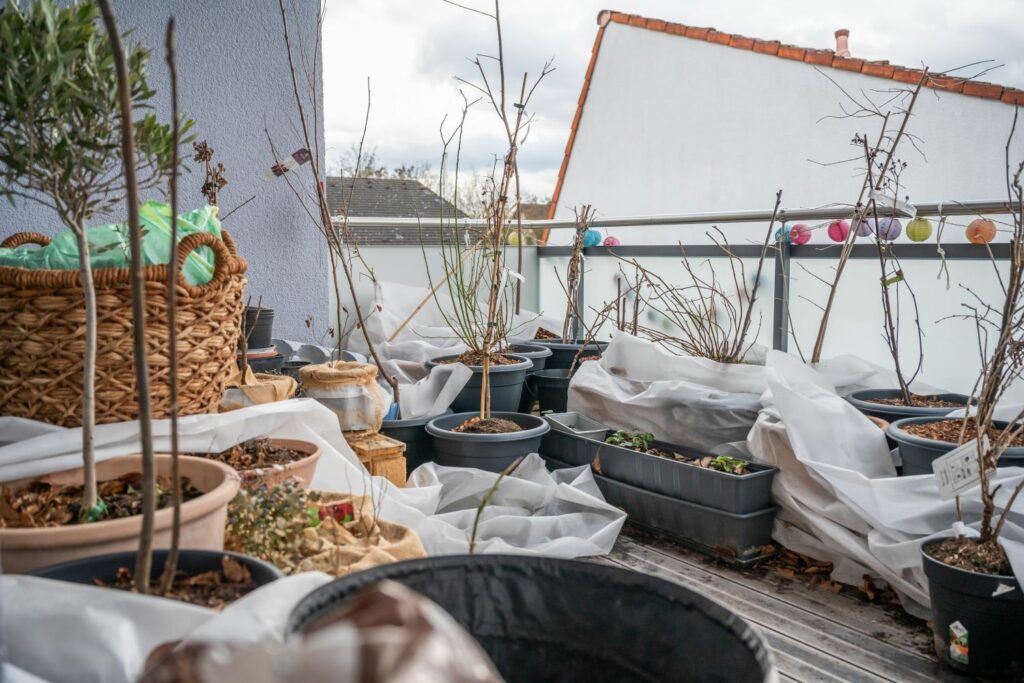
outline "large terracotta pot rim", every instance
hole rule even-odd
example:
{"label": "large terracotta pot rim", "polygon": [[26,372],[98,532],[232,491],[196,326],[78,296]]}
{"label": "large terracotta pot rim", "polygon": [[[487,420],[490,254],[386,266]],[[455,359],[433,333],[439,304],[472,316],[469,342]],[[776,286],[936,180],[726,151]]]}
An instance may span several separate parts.
{"label": "large terracotta pot rim", "polygon": [[[61,547],[78,546],[90,541],[94,542],[102,538],[118,538],[140,533],[142,520],[141,514],[130,517],[94,522],[87,524],[74,524],[57,527],[11,528],[0,529],[0,547],[5,551],[38,547],[44,535],[48,547]],[[188,477],[190,471],[215,469],[220,471],[222,478],[216,486],[199,497],[181,504],[181,521],[183,526],[189,522],[207,515],[224,506],[234,498],[240,488],[240,478],[237,472],[230,467],[217,461],[188,456],[179,456],[181,476]],[[156,511],[154,525],[156,529],[171,526],[173,519],[173,507],[167,507]],[[10,486],[73,472],[82,468],[76,468],[56,473],[9,482],[4,484]],[[134,460],[141,461],[140,454],[114,457],[96,464],[99,466]],[[171,455],[157,454],[156,458],[158,471],[170,469]]]}

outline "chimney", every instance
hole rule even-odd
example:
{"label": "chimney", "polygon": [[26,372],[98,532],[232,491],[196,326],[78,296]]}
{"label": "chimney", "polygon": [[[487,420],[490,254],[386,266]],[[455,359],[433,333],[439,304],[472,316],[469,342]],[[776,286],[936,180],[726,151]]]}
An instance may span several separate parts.
{"label": "chimney", "polygon": [[840,57],[849,58],[851,55],[848,42],[849,33],[849,29],[840,29],[835,32],[836,43],[835,54]]}

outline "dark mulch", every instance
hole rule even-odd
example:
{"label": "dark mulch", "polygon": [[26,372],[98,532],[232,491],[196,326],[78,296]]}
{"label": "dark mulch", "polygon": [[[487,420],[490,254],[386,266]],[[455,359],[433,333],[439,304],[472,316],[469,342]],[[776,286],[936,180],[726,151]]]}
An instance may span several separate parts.
{"label": "dark mulch", "polygon": [[[450,358],[434,361],[439,364],[445,364],[462,363],[469,366],[482,366],[484,362],[484,355],[478,352],[468,351],[455,358]],[[491,365],[511,365],[521,363],[522,360],[513,358],[500,354],[491,354]]]}
{"label": "dark mulch", "polygon": [[622,446],[622,447],[655,456],[670,459],[679,462],[698,467],[735,474],[748,474],[749,470],[744,462],[742,465],[737,462],[727,469],[717,465],[717,463],[713,464],[715,460],[715,456],[707,456],[696,458],[664,449],[655,447],[651,447],[645,450],[638,448],[632,448],[628,446]]}
{"label": "dark mulch", "polygon": [[[87,521],[99,521],[117,519],[140,515],[142,511],[142,473],[129,473],[118,478],[99,482],[97,488],[98,498],[105,507],[103,513],[90,520],[85,520],[81,504],[83,485],[66,485],[60,486],[42,482],[34,482],[16,493],[4,486],[0,492],[0,528],[33,528],[62,526]],[[169,476],[162,476],[157,478],[157,510],[173,505],[173,484]],[[182,477],[183,501],[187,502],[202,495],[202,491],[190,485],[186,477]]]}
{"label": "dark mulch", "polygon": [[[962,407],[966,404],[940,399],[934,396],[911,394],[911,406],[922,408],[955,408]],[[885,405],[896,406],[907,406],[902,397],[894,397],[892,398],[872,398],[864,399],[866,402]]]}
{"label": "dark mulch", "polygon": [[1013,574],[1012,570],[1005,552],[996,540],[981,542],[976,538],[953,537],[927,549],[927,554],[946,565],[961,569],[985,574],[1009,576]]}
{"label": "dark mulch", "polygon": [[553,340],[560,339],[560,335],[551,332],[543,328],[538,328],[536,333],[534,339],[539,340]]}
{"label": "dark mulch", "polygon": [[[924,438],[947,442],[955,444],[961,443],[960,435],[964,425],[963,420],[958,418],[944,420],[919,424],[913,424],[902,427],[903,431]],[[978,438],[978,429],[974,420],[970,418],[964,431],[963,442]],[[990,441],[998,438],[1003,430],[992,427],[986,430]],[[1011,447],[1024,447],[1024,433],[1014,438],[1010,443]]]}
{"label": "dark mulch", "polygon": [[256,438],[240,443],[220,453],[189,454],[195,456],[215,460],[228,465],[237,471],[244,471],[272,467],[276,465],[287,465],[307,457],[310,453],[274,445],[269,438]]}
{"label": "dark mulch", "polygon": [[[178,571],[169,591],[164,597],[192,604],[219,610],[242,597],[256,588],[248,568],[230,556],[224,555],[222,559],[221,569],[190,575]],[[136,591],[131,569],[123,567],[118,569],[116,580],[111,585],[95,579],[95,585],[128,591]],[[150,593],[159,594],[160,576],[152,578]]]}
{"label": "dark mulch", "polygon": [[479,417],[474,417],[464,423],[453,429],[453,431],[465,433],[490,434],[512,433],[516,432],[523,431],[522,427],[516,423],[507,419],[495,418],[480,419]]}

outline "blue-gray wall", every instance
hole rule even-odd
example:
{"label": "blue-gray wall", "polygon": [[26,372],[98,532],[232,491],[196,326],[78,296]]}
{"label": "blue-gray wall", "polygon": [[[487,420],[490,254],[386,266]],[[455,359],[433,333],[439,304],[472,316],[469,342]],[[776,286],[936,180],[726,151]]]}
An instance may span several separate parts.
{"label": "blue-gray wall", "polygon": [[[181,111],[196,121],[194,131],[198,139],[206,139],[216,152],[215,159],[224,163],[229,183],[219,195],[222,215],[255,194],[255,198],[224,222],[249,264],[247,293],[275,310],[275,337],[307,339],[306,318],[312,315],[322,329],[328,319],[329,264],[322,240],[283,179],[267,180],[265,174],[273,162],[264,128],[269,130],[279,151],[286,155],[302,146],[277,0],[113,0],[122,30],[134,29],[134,36],[152,52],[149,71],[149,83],[157,92],[155,108],[162,120],[169,121],[169,86],[164,49],[166,22],[173,13],[176,21],[176,45]],[[15,208],[4,202],[0,204],[0,237],[22,230],[59,231],[62,224],[47,208],[19,203]],[[286,7],[293,8],[311,65],[319,4],[316,0],[286,0]],[[201,170],[195,168],[181,177],[179,188],[181,211],[201,206]],[[324,144],[322,103],[317,115],[316,139],[322,153]],[[295,177],[310,185],[308,167]],[[322,102],[322,78],[317,74],[318,102]],[[162,198],[155,190],[149,198]]]}

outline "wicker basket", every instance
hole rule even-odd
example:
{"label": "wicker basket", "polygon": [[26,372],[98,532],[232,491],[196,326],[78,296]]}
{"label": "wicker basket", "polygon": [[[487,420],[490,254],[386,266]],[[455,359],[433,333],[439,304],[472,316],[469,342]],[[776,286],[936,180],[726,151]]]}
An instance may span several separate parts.
{"label": "wicker basket", "polygon": [[[0,266],[0,415],[25,417],[67,427],[81,425],[83,359],[86,344],[84,298],[78,271],[34,270]],[[191,287],[179,273],[177,305],[177,341],[180,415],[216,412],[237,354],[247,262],[237,254],[232,238],[224,231],[222,240],[206,232],[189,234],[180,241],[179,266],[193,249],[207,245],[215,254],[214,277],[206,284]],[[126,268],[94,269],[97,315],[96,417],[99,424],[137,419],[138,412],[133,357],[133,327],[130,270]],[[146,337],[153,416],[160,418],[169,415],[169,359],[167,345],[168,265],[147,265],[143,271],[146,289]],[[50,238],[36,233],[20,233],[5,240],[0,246],[11,248],[31,243],[47,246]]]}

